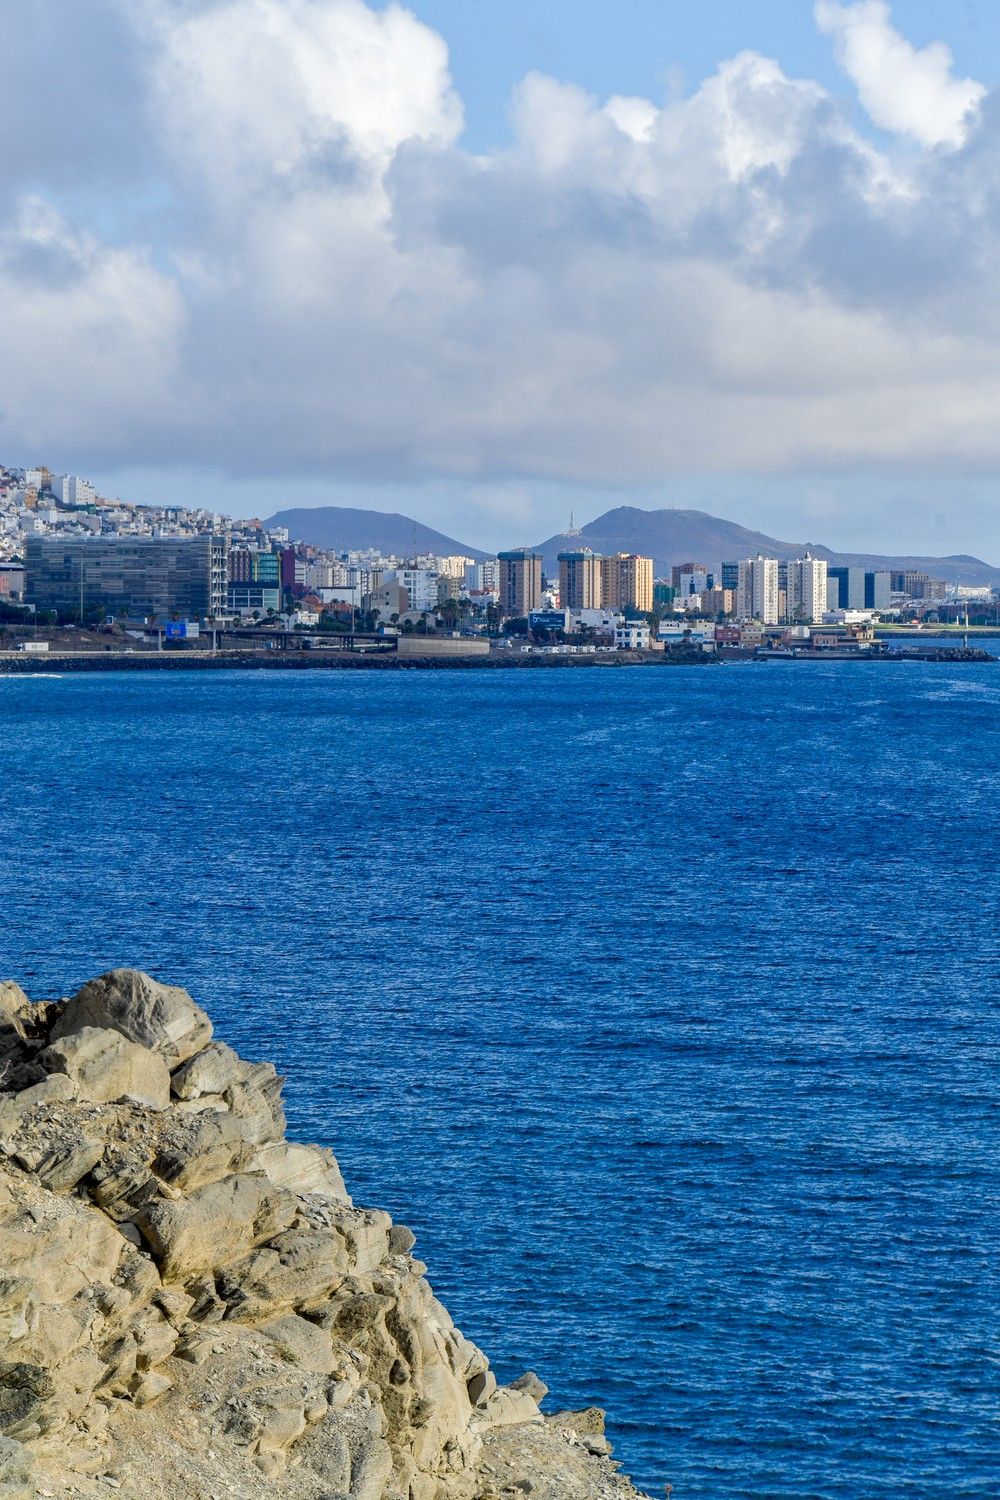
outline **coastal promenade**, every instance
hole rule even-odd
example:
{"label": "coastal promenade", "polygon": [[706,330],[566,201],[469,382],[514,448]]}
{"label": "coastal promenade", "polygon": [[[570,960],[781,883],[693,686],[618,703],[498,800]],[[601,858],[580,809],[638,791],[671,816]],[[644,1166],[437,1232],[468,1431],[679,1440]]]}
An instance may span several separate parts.
{"label": "coastal promenade", "polygon": [[166,672],[170,673],[245,670],[296,671],[492,671],[499,670],[614,669],[784,662],[946,663],[961,665],[990,665],[999,659],[984,648],[926,644],[874,652],[843,653],[782,650],[756,651],[734,649],[712,654],[693,648],[664,651],[634,651],[579,655],[493,651],[487,655],[400,656],[390,651],[293,651],[247,650],[174,652],[170,651],[82,651],[37,653],[0,652],[0,675],[47,675],[70,673]]}

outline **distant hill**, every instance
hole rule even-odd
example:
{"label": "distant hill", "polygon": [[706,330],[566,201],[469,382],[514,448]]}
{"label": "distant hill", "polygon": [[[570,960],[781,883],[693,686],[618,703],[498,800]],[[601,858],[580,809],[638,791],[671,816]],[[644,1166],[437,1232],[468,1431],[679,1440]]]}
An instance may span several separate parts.
{"label": "distant hill", "polygon": [[580,529],[578,536],[557,535],[540,544],[547,573],[556,573],[558,552],[584,546],[600,553],[627,551],[654,557],[654,574],[664,576],[673,565],[693,560],[711,566],[760,554],[783,559],[801,556],[806,550],[832,564],[863,567],[873,570],[920,570],[951,583],[1000,586],[1000,569],[972,556],[925,557],[839,552],[817,542],[786,542],[697,510],[664,509],[651,511],[625,506],[612,509]]}
{"label": "distant hill", "polygon": [[[559,551],[586,546],[599,553],[627,551],[653,556],[656,576],[666,575],[674,564],[695,560],[711,567],[761,553],[783,559],[800,556],[807,550],[833,564],[880,569],[924,571],[949,583],[1000,586],[1000,568],[967,555],[936,557],[841,552],[815,541],[783,541],[698,510],[663,509],[650,511],[624,505],[607,512],[571,535],[555,535],[535,548],[543,553],[547,574],[555,576]],[[491,555],[400,514],[329,506],[293,508],[271,516],[265,525],[286,527],[293,539],[338,551],[372,549],[399,556],[427,553],[442,555],[462,554],[478,560]]]}
{"label": "distant hill", "polygon": [[479,560],[491,555],[447,536],[402,514],[377,512],[372,510],[329,506],[312,508],[302,507],[282,511],[270,517],[264,524],[269,527],[286,527],[292,539],[317,546],[341,551],[375,549],[384,553],[404,557],[425,553],[440,555],[464,555]]}

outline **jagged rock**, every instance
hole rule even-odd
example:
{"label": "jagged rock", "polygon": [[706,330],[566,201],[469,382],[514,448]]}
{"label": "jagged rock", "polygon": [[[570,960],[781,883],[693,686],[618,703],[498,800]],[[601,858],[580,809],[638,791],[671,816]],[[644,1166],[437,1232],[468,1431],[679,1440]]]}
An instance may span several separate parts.
{"label": "jagged rock", "polygon": [[104,1104],[125,1100],[159,1110],[167,1108],[170,1097],[170,1075],[164,1060],[148,1048],[130,1041],[117,1030],[86,1025],[60,1038],[41,1053],[39,1061],[51,1073],[65,1074],[74,1085],[76,1097],[94,1104]]}
{"label": "jagged rock", "polygon": [[0,981],[0,1022],[18,1027],[20,1014],[27,1010],[31,1003],[21,986],[14,981]]}
{"label": "jagged rock", "polygon": [[300,1316],[292,1314],[265,1325],[260,1329],[261,1334],[272,1342],[282,1358],[288,1362],[316,1374],[327,1375],[333,1374],[338,1365],[329,1332]]}
{"label": "jagged rock", "polygon": [[396,1224],[390,1229],[389,1240],[389,1248],[391,1253],[395,1255],[407,1254],[414,1246],[416,1242],[416,1236],[406,1225]]}
{"label": "jagged rock", "polygon": [[472,1376],[467,1382],[467,1389],[470,1401],[476,1406],[486,1401],[497,1388],[497,1381],[492,1371],[486,1369]]}
{"label": "jagged rock", "polygon": [[522,1392],[527,1394],[539,1404],[547,1395],[549,1388],[534,1372],[529,1371],[514,1381],[510,1383],[508,1389],[515,1392]]}
{"label": "jagged rock", "polygon": [[26,1170],[35,1173],[43,1185],[54,1193],[67,1192],[89,1173],[101,1158],[104,1150],[104,1140],[89,1135],[78,1129],[70,1129],[54,1141],[49,1136],[38,1131],[22,1130],[18,1135],[12,1153],[15,1161]]}
{"label": "jagged rock", "polygon": [[141,1374],[137,1374],[129,1384],[129,1392],[135,1405],[139,1407],[147,1406],[158,1400],[172,1388],[173,1382],[169,1376],[154,1370],[148,1370]]}
{"label": "jagged rock", "polygon": [[339,1167],[331,1151],[279,1141],[267,1143],[259,1147],[252,1161],[254,1167],[264,1172],[271,1182],[301,1195],[318,1194],[351,1204]]}
{"label": "jagged rock", "polygon": [[240,1059],[234,1051],[223,1043],[215,1041],[199,1052],[175,1071],[172,1078],[172,1090],[179,1099],[187,1101],[197,1099],[204,1095],[220,1096],[237,1078],[240,1066]]}
{"label": "jagged rock", "polygon": [[57,1039],[74,1033],[85,1027],[116,1030],[130,1040],[159,1054],[171,1068],[185,1062],[212,1040],[212,1026],[208,1016],[182,988],[163,984],[139,971],[118,968],[100,976],[82,987],[54,1025],[52,1035]]}
{"label": "jagged rock", "polygon": [[179,1201],[154,1201],[138,1215],[136,1223],[156,1257],[164,1282],[183,1281],[237,1260],[251,1248],[258,1236],[257,1221],[267,1201],[266,1190],[259,1176],[237,1175],[201,1188]]}
{"label": "jagged rock", "polygon": [[523,1492],[538,1500],[638,1500],[609,1463],[599,1414],[569,1414],[543,1421],[538,1406],[546,1387],[533,1373],[499,1388],[484,1353],[462,1335],[427,1284],[411,1231],[381,1212],[353,1207],[331,1152],[285,1141],[280,1079],[271,1064],[249,1064],[211,1036],[211,1022],[185,993],[134,971],[116,970],[86,985],[70,1002],[32,1002],[15,984],[0,985],[0,1067],[8,1068],[0,1108],[0,1500],[67,1492],[120,1494],[124,1500],[284,1500],[473,1500]]}
{"label": "jagged rock", "polygon": [[241,1172],[249,1165],[257,1166],[252,1149],[244,1138],[237,1120],[230,1115],[206,1114],[181,1116],[161,1138],[158,1151],[152,1163],[152,1170],[161,1181],[185,1194],[235,1172]]}
{"label": "jagged rock", "polygon": [[527,1391],[515,1391],[508,1387],[499,1387],[481,1400],[479,1407],[489,1425],[494,1427],[524,1424],[542,1420],[537,1401]]}
{"label": "jagged rock", "polygon": [[344,1239],[331,1231],[290,1230],[222,1272],[217,1283],[220,1294],[227,1305],[227,1317],[249,1322],[258,1321],[280,1309],[314,1303],[330,1296],[343,1281],[351,1265]]}

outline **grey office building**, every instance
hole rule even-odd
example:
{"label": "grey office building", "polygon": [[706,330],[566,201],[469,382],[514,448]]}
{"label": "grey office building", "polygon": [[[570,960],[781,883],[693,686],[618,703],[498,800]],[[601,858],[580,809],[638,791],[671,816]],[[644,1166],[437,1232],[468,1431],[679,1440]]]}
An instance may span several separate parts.
{"label": "grey office building", "polygon": [[227,543],[224,537],[205,535],[179,538],[108,537],[77,538],[29,537],[26,544],[25,602],[38,608],[77,612],[97,609],[138,618],[180,616],[194,620],[226,612],[227,567]]}

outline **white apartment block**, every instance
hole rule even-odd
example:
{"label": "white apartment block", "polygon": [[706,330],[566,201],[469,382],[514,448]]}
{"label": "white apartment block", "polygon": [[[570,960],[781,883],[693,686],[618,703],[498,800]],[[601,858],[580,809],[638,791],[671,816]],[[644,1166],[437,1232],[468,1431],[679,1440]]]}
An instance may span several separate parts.
{"label": "white apartment block", "polygon": [[396,569],[393,576],[386,575],[386,581],[394,581],[406,591],[408,599],[408,610],[418,612],[431,611],[436,607],[438,600],[438,572],[432,569],[403,567]]}
{"label": "white apartment block", "polygon": [[777,624],[779,616],[779,578],[778,559],[759,556],[754,559],[747,559],[739,563],[737,599],[737,614],[741,620],[757,620],[764,624]]}
{"label": "white apartment block", "polygon": [[75,475],[64,475],[51,478],[51,491],[63,505],[82,505],[93,504],[96,499],[96,489],[90,481]]}
{"label": "white apartment block", "polygon": [[826,560],[813,558],[808,554],[803,558],[788,562],[786,616],[790,622],[798,624],[820,624],[827,609],[827,592],[828,584]]}

